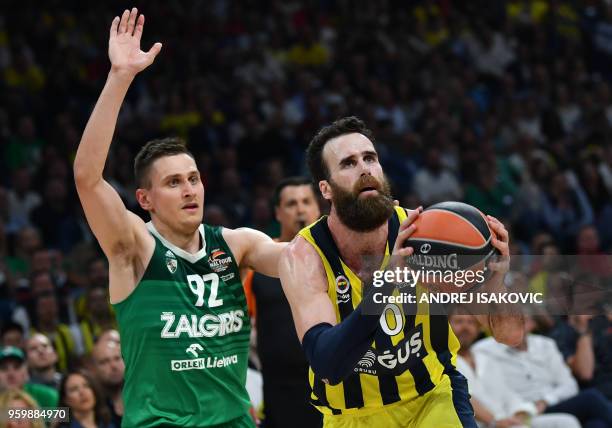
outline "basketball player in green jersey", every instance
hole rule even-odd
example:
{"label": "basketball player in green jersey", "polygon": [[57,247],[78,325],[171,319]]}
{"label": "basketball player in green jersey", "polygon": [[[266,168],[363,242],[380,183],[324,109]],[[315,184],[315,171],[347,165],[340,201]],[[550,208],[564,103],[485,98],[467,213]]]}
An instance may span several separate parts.
{"label": "basketball player in green jersey", "polygon": [[[371,301],[372,292],[382,290],[372,287],[371,280],[374,270],[400,267],[403,258],[413,253],[413,248],[404,248],[404,243],[416,229],[413,223],[421,209],[410,212],[394,205],[369,131],[359,119],[350,116],[320,130],[308,147],[308,160],[311,173],[324,198],[331,202],[330,214],[302,230],[282,254],[279,267],[283,289],[290,304],[298,336],[310,364],[311,402],[323,413],[325,427],[386,427],[443,428],[476,427],[465,379],[454,367],[459,344],[444,315],[430,315],[433,311],[419,309],[417,313],[399,305],[386,305],[395,316],[372,316],[363,314],[361,302]],[[523,334],[522,317],[511,312],[477,316],[491,330],[496,339],[510,345],[520,343]],[[508,233],[498,220],[489,217],[487,222],[496,235],[491,242],[503,255],[508,256]],[[495,272],[487,285],[498,291],[508,262],[502,261],[489,264]],[[385,292],[393,291],[394,284],[385,284]],[[391,267],[387,266],[390,254],[394,256]]]}
{"label": "basketball player in green jersey", "polygon": [[245,387],[250,326],[240,275],[242,269],[251,268],[270,276],[278,276],[277,261],[284,244],[276,243],[262,233],[249,229],[224,229],[203,224],[204,188],[193,157],[181,142],[173,139],[158,140],[147,143],[135,159],[135,173],[138,186],[136,197],[141,207],[150,213],[151,222],[147,223],[127,210],[116,191],[105,181],[102,175],[121,104],[134,77],[151,64],[162,47],[158,42],[146,53],[139,48],[145,18],[134,9],[114,18],[110,29],[109,54],[112,67],[83,135],[73,164],[78,193],[88,221],[109,261],[110,298],[118,317],[123,357],[126,365],[123,395],[125,407],[122,427],[250,427],[255,426],[248,413],[250,403]]}

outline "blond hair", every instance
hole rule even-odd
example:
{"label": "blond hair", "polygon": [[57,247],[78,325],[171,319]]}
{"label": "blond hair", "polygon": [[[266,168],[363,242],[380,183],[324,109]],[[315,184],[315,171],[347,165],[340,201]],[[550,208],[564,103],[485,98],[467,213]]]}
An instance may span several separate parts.
{"label": "blond hair", "polygon": [[[21,401],[26,403],[28,409],[38,409],[39,407],[35,400],[27,393],[21,390],[15,389],[11,389],[0,394],[0,409],[4,415],[8,415],[8,410],[9,406],[12,401]],[[29,425],[33,428],[46,428],[42,419],[31,419]],[[6,421],[2,420],[0,423],[0,428],[4,428],[7,426]]]}

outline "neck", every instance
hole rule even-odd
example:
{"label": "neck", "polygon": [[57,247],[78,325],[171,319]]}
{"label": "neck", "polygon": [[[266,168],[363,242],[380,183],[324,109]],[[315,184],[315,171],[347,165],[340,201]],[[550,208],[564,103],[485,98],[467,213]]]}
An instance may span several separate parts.
{"label": "neck", "polygon": [[199,228],[193,231],[184,233],[172,229],[163,223],[152,220],[156,230],[168,241],[179,248],[188,252],[189,253],[195,253],[201,249],[200,241],[200,235]]}
{"label": "neck", "polygon": [[387,221],[373,231],[365,232],[358,232],[350,229],[341,222],[333,207],[328,219],[328,226],[344,262],[356,273],[369,268],[369,266],[365,266],[363,258],[369,256],[373,258],[372,263],[377,265],[372,269],[376,269],[380,266],[380,262],[384,256],[388,235],[388,226]]}
{"label": "neck", "polygon": [[458,355],[462,356],[463,358],[470,359],[472,356],[471,352],[469,347],[465,347],[461,346],[460,351],[459,349]]}
{"label": "neck", "polygon": [[79,421],[80,424],[86,427],[94,427],[96,426],[95,421],[95,415],[93,410],[87,411],[81,411],[73,410],[74,418]]}
{"label": "neck", "polygon": [[53,365],[39,369],[32,369],[32,374],[41,379],[47,381],[52,381],[54,377],[55,373],[55,369]]}

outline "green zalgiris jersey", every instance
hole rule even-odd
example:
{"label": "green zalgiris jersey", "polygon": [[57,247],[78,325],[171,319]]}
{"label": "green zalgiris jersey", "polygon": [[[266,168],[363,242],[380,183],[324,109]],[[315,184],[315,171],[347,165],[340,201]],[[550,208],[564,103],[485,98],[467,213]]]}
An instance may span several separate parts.
{"label": "green zalgiris jersey", "polygon": [[122,427],[205,427],[226,423],[249,413],[250,401],[245,388],[250,332],[246,301],[236,261],[221,233],[221,228],[201,225],[199,229],[204,243],[199,253],[191,254],[167,242],[149,222],[147,226],[155,239],[155,250],[141,281],[127,298],[115,305],[121,338],[121,348],[126,367],[123,394],[125,409]]}

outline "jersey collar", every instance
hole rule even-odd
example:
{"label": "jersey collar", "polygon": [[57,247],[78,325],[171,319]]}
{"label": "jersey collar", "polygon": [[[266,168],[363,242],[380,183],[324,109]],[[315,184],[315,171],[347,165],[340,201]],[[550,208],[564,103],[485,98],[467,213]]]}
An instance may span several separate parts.
{"label": "jersey collar", "polygon": [[201,236],[202,242],[203,244],[201,249],[195,253],[190,253],[180,248],[166,240],[157,230],[154,225],[150,220],[146,225],[148,229],[153,235],[159,239],[164,246],[168,248],[178,256],[193,264],[197,262],[203,258],[206,254],[206,242],[204,229],[204,225],[200,224],[198,230]]}

